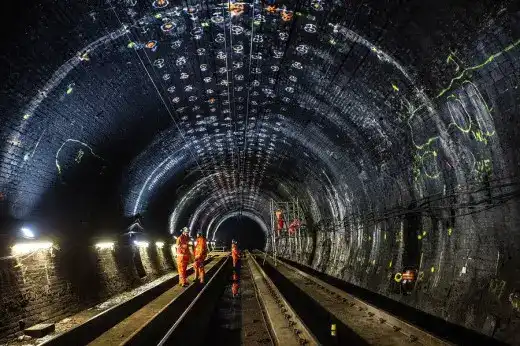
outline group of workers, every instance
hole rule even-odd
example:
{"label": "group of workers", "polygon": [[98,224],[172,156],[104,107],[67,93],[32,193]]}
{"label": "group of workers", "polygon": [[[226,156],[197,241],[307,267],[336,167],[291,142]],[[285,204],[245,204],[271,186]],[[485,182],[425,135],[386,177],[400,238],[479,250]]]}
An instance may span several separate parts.
{"label": "group of workers", "polygon": [[[207,241],[201,232],[198,232],[196,240],[193,246],[193,255],[192,254],[189,234],[190,230],[185,226],[182,230],[181,235],[177,238],[176,243],[177,267],[179,275],[179,285],[186,288],[189,284],[187,278],[187,266],[191,261],[193,256],[193,264],[195,272],[195,281],[200,281],[203,285],[205,276],[204,263],[208,254],[207,245]],[[237,268],[240,256],[240,253],[238,249],[237,243],[234,239],[232,242],[231,256],[233,260],[233,268]]]}

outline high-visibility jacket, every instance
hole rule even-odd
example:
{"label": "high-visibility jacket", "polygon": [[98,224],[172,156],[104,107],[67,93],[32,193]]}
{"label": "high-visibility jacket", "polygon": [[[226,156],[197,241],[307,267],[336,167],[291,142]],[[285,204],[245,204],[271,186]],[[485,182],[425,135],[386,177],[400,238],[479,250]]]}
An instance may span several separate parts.
{"label": "high-visibility jacket", "polygon": [[298,219],[294,219],[290,225],[289,226],[289,234],[295,234],[299,227],[300,227],[300,223]]}
{"label": "high-visibility jacket", "polygon": [[232,248],[231,253],[232,257],[239,258],[240,254],[240,253],[236,244],[232,244]]}
{"label": "high-visibility jacket", "polygon": [[277,210],[275,213],[277,221],[277,231],[279,232],[283,229],[284,225],[284,221],[283,214],[281,210]]}
{"label": "high-visibility jacket", "polygon": [[195,248],[194,254],[196,259],[205,259],[205,258],[207,254],[207,242],[205,238],[201,236],[197,238]]}
{"label": "high-visibility jacket", "polygon": [[177,248],[177,256],[180,257],[185,257],[188,261],[190,256],[189,243],[189,238],[183,234],[177,238],[176,244]]}

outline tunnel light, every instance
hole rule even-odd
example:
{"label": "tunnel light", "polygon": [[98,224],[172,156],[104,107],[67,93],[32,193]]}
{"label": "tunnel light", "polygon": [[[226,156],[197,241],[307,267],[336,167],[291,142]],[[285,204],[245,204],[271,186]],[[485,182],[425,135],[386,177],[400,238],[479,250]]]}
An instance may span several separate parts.
{"label": "tunnel light", "polygon": [[134,243],[137,247],[141,247],[145,248],[149,246],[149,243],[146,241],[139,241],[135,240]]}
{"label": "tunnel light", "polygon": [[95,244],[95,247],[100,250],[107,249],[113,250],[114,248],[114,242],[102,242]]}
{"label": "tunnel light", "polygon": [[33,239],[35,238],[35,234],[30,228],[24,227],[20,229],[21,236],[27,239]]}
{"label": "tunnel light", "polygon": [[44,250],[49,249],[53,247],[53,243],[51,242],[34,242],[32,243],[19,243],[15,244],[12,248],[12,251],[13,255],[22,255],[27,254],[38,251],[39,250]]}
{"label": "tunnel light", "polygon": [[159,241],[155,243],[156,247],[159,248],[163,248],[164,244],[164,242]]}

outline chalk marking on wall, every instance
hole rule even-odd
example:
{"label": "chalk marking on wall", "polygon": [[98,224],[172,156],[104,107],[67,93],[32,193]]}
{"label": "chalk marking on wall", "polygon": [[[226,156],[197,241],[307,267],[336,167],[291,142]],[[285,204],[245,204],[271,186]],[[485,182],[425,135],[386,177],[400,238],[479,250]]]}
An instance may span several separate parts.
{"label": "chalk marking on wall", "polygon": [[55,158],[55,164],[57,168],[59,176],[60,174],[61,176],[62,172],[61,167],[59,163],[59,155],[64,146],[68,143],[71,142],[79,144],[89,149],[91,154],[95,157],[101,160],[106,162],[106,160],[100,156],[96,154],[92,148],[87,144],[81,141],[74,139],[66,139],[60,147],[56,153]]}
{"label": "chalk marking on wall", "polygon": [[[441,267],[443,256],[444,251],[442,250],[439,257],[438,266],[438,270],[434,280],[434,284],[433,287],[436,287],[438,284],[440,280],[441,272]],[[433,266],[432,268],[434,268]]]}

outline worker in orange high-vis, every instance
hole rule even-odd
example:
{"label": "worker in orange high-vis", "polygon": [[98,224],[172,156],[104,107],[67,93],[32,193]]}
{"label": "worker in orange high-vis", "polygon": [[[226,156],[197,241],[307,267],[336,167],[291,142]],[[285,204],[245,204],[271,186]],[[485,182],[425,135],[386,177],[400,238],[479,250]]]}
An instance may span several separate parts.
{"label": "worker in orange high-vis", "polygon": [[236,268],[240,257],[240,253],[238,249],[237,242],[234,240],[232,240],[231,256],[232,256],[233,263],[233,267]]}
{"label": "worker in orange high-vis", "polygon": [[195,272],[195,280],[199,279],[201,284],[205,283],[204,282],[204,274],[205,276],[204,264],[207,254],[207,243],[205,238],[200,231],[198,232],[195,246],[194,254],[195,260],[194,264]]}
{"label": "worker in orange high-vis", "polygon": [[190,261],[191,254],[189,244],[189,230],[186,226],[182,229],[182,233],[176,241],[177,267],[179,275],[179,285],[183,287],[188,287],[187,274],[187,267]]}

